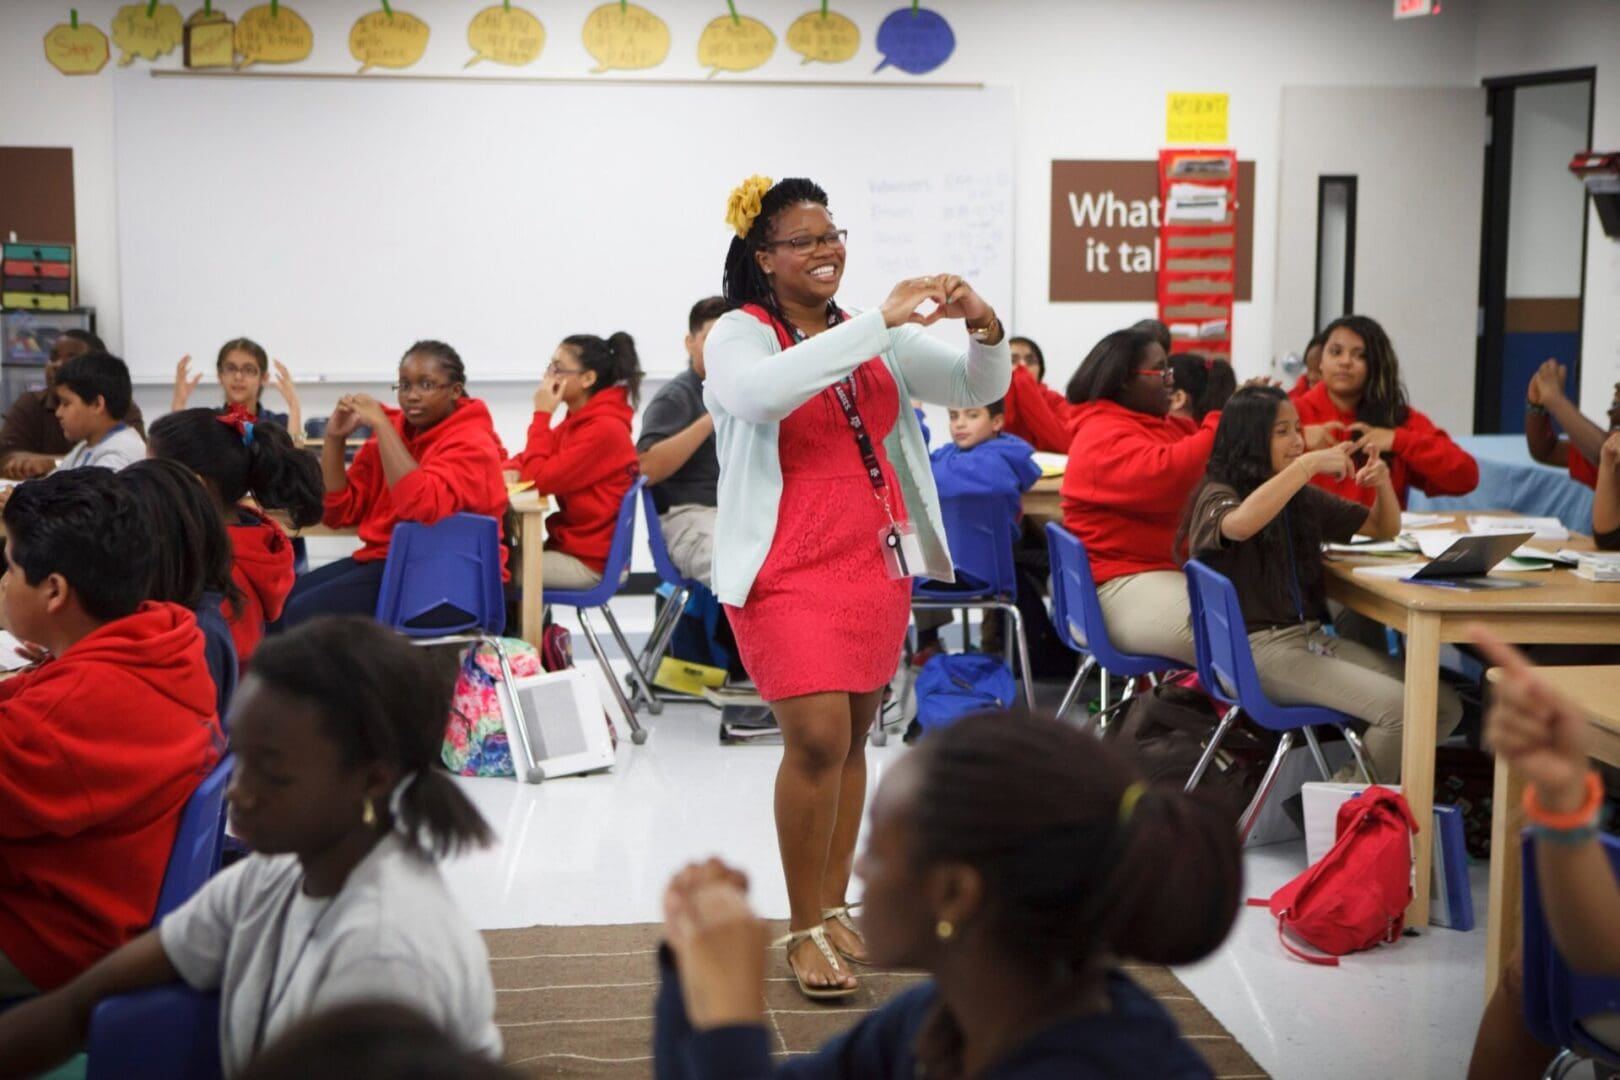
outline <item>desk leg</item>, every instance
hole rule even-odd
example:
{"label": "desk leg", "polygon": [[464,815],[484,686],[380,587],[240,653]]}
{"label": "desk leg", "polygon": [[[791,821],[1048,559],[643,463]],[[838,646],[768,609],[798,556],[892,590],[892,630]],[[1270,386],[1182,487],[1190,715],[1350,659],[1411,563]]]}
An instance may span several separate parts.
{"label": "desk leg", "polygon": [[1428,931],[1432,854],[1433,800],[1439,672],[1439,615],[1415,611],[1408,614],[1403,717],[1402,791],[1419,828],[1413,839],[1415,881],[1413,898],[1407,910],[1406,926],[1422,931]]}
{"label": "desk leg", "polygon": [[1487,1003],[1492,996],[1508,961],[1522,940],[1522,856],[1519,838],[1522,827],[1522,801],[1525,784],[1522,774],[1510,770],[1499,756],[1495,762],[1487,918],[1487,944],[1485,989]]}
{"label": "desk leg", "polygon": [[543,581],[542,564],[545,535],[543,514],[525,512],[521,517],[521,619],[520,632],[523,639],[537,649],[541,648],[543,625]]}

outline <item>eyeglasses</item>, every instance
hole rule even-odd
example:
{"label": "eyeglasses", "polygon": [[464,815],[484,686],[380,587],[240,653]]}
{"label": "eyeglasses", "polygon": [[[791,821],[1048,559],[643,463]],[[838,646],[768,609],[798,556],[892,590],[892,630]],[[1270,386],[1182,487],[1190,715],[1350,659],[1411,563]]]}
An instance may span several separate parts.
{"label": "eyeglasses", "polygon": [[219,374],[223,377],[249,377],[259,375],[261,370],[255,365],[249,366],[236,366],[227,364],[219,367]]}
{"label": "eyeglasses", "polygon": [[1138,369],[1136,374],[1155,377],[1167,385],[1173,383],[1173,373],[1172,369],[1168,367],[1156,368]]}
{"label": "eyeglasses", "polygon": [[809,255],[823,245],[830,250],[843,250],[848,233],[848,229],[837,229],[820,236],[809,235],[797,236],[784,240],[768,241],[762,246],[769,247],[785,245],[790,247],[796,255]]}
{"label": "eyeglasses", "polygon": [[544,372],[549,375],[575,375],[584,373],[584,369],[573,369],[560,367],[558,363],[554,361],[548,365]]}
{"label": "eyeglasses", "polygon": [[391,389],[397,394],[402,395],[413,390],[423,395],[428,395],[449,388],[452,384],[435,382],[427,379],[423,379],[416,382],[402,382],[391,385]]}

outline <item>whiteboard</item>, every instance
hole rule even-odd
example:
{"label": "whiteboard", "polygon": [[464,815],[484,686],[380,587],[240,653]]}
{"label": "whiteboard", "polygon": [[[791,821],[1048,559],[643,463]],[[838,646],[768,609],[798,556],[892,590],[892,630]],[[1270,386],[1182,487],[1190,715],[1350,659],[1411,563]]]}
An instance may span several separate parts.
{"label": "whiteboard", "polygon": [[115,134],[123,348],[135,378],[168,378],[183,353],[209,361],[220,343],[242,334],[257,339],[301,379],[387,381],[407,345],[420,338],[445,339],[462,353],[471,379],[537,379],[559,339],[574,333],[631,332],[648,374],[671,375],[686,366],[682,343],[689,307],[719,290],[730,231],[723,214],[730,189],[751,173],[812,176],[827,189],[836,223],[850,230],[847,267],[838,299],[847,307],[875,307],[899,278],[927,272],[960,272],[1002,313],[1012,311],[1013,103],[1010,89],[637,83],[589,84],[481,80],[277,76],[165,77],[131,71],[115,73]]}

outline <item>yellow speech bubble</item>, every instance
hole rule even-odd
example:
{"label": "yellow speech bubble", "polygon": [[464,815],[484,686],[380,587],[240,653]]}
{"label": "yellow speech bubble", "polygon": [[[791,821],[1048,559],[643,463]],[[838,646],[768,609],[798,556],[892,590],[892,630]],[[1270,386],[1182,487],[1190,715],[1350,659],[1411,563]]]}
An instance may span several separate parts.
{"label": "yellow speech bubble", "polygon": [[361,62],[360,74],[374,67],[397,69],[410,67],[421,59],[427,47],[430,31],[428,25],[416,16],[391,10],[385,1],[385,10],[374,11],[356,20],[349,36],[349,48],[352,56]]}
{"label": "yellow speech bubble", "polygon": [[860,42],[860,31],[853,21],[841,14],[827,10],[824,4],[821,10],[808,12],[797,19],[789,27],[786,40],[790,49],[803,56],[805,65],[812,62],[838,63],[849,61],[856,55]]}
{"label": "yellow speech bubble", "polygon": [[592,73],[599,73],[612,69],[643,69],[658,66],[668,57],[671,39],[667,24],[645,8],[620,0],[597,7],[585,21],[582,36],[586,49],[599,63]]}
{"label": "yellow speech bubble", "polygon": [[234,25],[224,12],[212,9],[211,4],[194,12],[186,20],[183,38],[183,65],[190,69],[221,68],[230,66],[235,60]]}
{"label": "yellow speech bubble", "polygon": [[64,75],[86,75],[98,73],[110,58],[110,46],[107,36],[92,24],[79,22],[77,11],[73,10],[70,15],[70,22],[56,24],[44,36],[44,50],[47,61]]}
{"label": "yellow speech bubble", "polygon": [[752,18],[738,15],[734,12],[710,21],[700,37],[698,49],[699,64],[710,69],[710,78],[722,70],[737,72],[752,70],[765,63],[774,52],[776,41],[774,33],[764,23]]}
{"label": "yellow speech bubble", "polygon": [[274,1],[255,7],[246,12],[237,24],[235,34],[235,49],[240,58],[238,69],[257,63],[294,63],[308,58],[313,48],[313,33],[309,25],[292,9]]}
{"label": "yellow speech bubble", "polygon": [[119,67],[127,66],[138,57],[150,61],[168,53],[181,43],[183,25],[178,8],[173,5],[150,2],[140,2],[121,6],[112,20],[112,40],[121,50]]}
{"label": "yellow speech bubble", "polygon": [[525,9],[499,4],[482,9],[473,19],[468,28],[468,44],[476,53],[464,66],[469,67],[482,60],[489,60],[508,66],[525,66],[538,58],[545,44],[545,30],[539,19]]}

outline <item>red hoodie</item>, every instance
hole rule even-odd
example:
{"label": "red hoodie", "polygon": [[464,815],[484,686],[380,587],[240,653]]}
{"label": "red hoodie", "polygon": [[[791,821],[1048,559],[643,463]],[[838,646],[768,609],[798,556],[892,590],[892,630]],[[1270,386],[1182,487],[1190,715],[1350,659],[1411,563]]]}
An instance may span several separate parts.
{"label": "red hoodie", "polygon": [[[1393,456],[1387,460],[1392,482],[1402,508],[1406,506],[1410,487],[1414,485],[1428,495],[1462,495],[1474,490],[1479,479],[1477,462],[1418,410],[1409,408],[1407,420],[1394,430]],[[1334,424],[1344,431],[1344,438],[1352,438],[1348,427],[1357,421],[1354,413],[1339,410],[1328,395],[1326,383],[1319,383],[1294,402],[1303,425]],[[1352,474],[1339,480],[1319,474],[1312,482],[1324,489],[1350,501],[1371,507],[1376,497],[1376,489],[1359,487]]]}
{"label": "red hoodie", "polygon": [[1072,422],[1077,407],[1070,404],[1064,396],[1039,382],[1028,368],[1021,364],[1014,364],[1012,380],[1004,400],[1004,433],[1018,436],[1033,446],[1036,450],[1062,454],[1068,452],[1073,436]]}
{"label": "red hoodie", "polygon": [[147,602],[135,613],[100,627],[42,666],[0,683],[0,891],[0,951],[42,991],[57,987],[150,926],[184,803],[221,756],[223,741],[215,711],[216,690],[205,660],[204,639],[191,612],[175,604]]}
{"label": "red hoodie", "polygon": [[228,600],[222,605],[222,613],[228,621],[240,665],[244,668],[264,633],[265,623],[280,617],[286,598],[295,582],[294,555],[291,541],[275,521],[253,507],[237,506],[238,522],[227,529],[233,548],[232,580],[243,596],[240,607],[234,609]]}
{"label": "red hoodie", "polygon": [[[352,556],[361,563],[386,559],[394,526],[403,521],[432,524],[458,512],[488,515],[501,522],[510,501],[501,470],[504,452],[483,401],[462,397],[448,417],[419,434],[408,430],[402,411],[384,406],[384,410],[418,466],[391,489],[386,480],[375,435],[365,443],[348,470],[345,490],[325,495],[325,525],[336,528],[357,526],[363,547]],[[503,576],[510,579],[505,566],[506,550],[502,544]]]}
{"label": "red hoodie", "polygon": [[1154,417],[1105,399],[1080,405],[1075,410],[1075,433],[1060,491],[1065,527],[1085,544],[1095,581],[1101,584],[1116,577],[1144,572],[1179,569],[1173,555],[1173,541],[1188,499],[1205,471],[1220,413],[1211,411],[1200,425],[1181,417]]}
{"label": "red hoodie", "polygon": [[525,448],[515,461],[523,480],[533,481],[538,491],[555,498],[560,509],[546,520],[546,547],[573,556],[600,573],[604,570],[621,502],[639,471],[638,458],[631,435],[632,410],[624,386],[611,386],[597,393],[553,428],[550,414],[536,411],[529,428]]}

